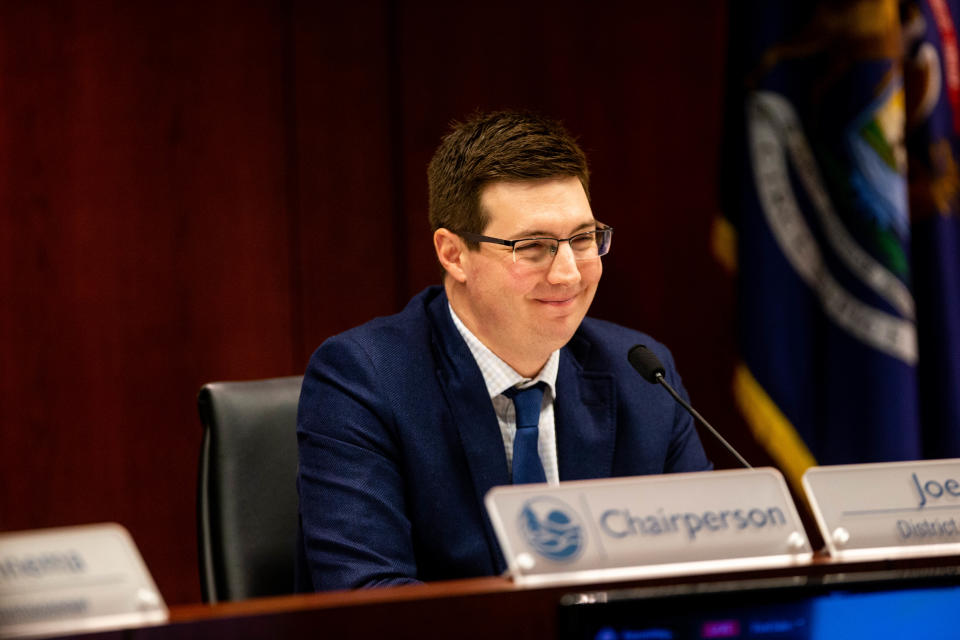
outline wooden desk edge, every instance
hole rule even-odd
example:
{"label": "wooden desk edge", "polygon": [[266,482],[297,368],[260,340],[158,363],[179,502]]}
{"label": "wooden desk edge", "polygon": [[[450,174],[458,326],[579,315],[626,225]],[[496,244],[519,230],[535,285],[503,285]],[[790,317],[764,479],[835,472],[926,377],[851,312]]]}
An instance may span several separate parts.
{"label": "wooden desk edge", "polygon": [[186,623],[212,619],[280,614],[288,612],[356,607],[379,604],[449,599],[519,592],[541,592],[545,595],[606,589],[614,589],[696,582],[714,582],[788,576],[808,576],[903,569],[918,569],[944,567],[960,567],[960,555],[900,559],[861,561],[838,561],[819,551],[810,563],[786,567],[707,574],[634,579],[598,584],[583,584],[579,583],[530,587],[517,586],[510,578],[501,576],[463,579],[422,584],[257,598],[236,602],[178,605],[170,608],[169,624]]}
{"label": "wooden desk edge", "polygon": [[380,603],[438,599],[514,591],[519,588],[508,578],[497,576],[465,579],[410,585],[277,596],[213,604],[194,604],[170,606],[170,623],[189,622],[213,618],[252,615],[266,615],[291,611],[350,607]]}

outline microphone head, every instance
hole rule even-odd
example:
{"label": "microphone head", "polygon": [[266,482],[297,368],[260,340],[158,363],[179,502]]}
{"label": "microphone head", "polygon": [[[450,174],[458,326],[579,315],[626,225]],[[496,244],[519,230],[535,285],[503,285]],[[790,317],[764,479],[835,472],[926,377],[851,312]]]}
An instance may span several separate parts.
{"label": "microphone head", "polygon": [[644,345],[637,344],[628,351],[628,360],[641,376],[649,382],[657,384],[657,374],[665,375],[665,370],[662,364],[656,355]]}

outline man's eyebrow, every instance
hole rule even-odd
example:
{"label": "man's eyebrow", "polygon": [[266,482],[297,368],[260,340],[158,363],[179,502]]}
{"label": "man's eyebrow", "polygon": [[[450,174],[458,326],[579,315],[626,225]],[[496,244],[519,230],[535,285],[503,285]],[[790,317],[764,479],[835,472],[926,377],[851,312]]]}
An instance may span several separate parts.
{"label": "man's eyebrow", "polygon": [[[524,229],[514,235],[514,238],[521,239],[535,237],[547,237],[552,238],[556,236],[547,231],[540,229]],[[588,229],[595,229],[598,225],[597,220],[591,220],[583,223],[574,228],[569,236],[571,237]]]}

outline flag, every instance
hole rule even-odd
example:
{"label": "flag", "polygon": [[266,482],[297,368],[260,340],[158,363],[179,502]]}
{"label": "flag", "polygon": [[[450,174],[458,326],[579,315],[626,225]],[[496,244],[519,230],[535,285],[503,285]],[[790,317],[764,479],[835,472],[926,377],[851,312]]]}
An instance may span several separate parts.
{"label": "flag", "polygon": [[958,171],[958,151],[960,143],[960,57],[957,34],[960,15],[960,4],[943,0],[905,3],[902,9],[905,51],[904,76],[908,99],[906,131],[912,234],[914,289],[918,311],[919,364],[918,375],[924,456],[929,458],[960,457],[960,175]]}
{"label": "flag", "polygon": [[[732,4],[725,138],[721,169],[723,217],[715,225],[714,251],[736,275],[740,357],[733,380],[733,396],[758,441],[796,485],[805,468],[815,465],[960,456],[960,341],[960,295],[955,148],[960,115],[960,69],[946,54],[948,40],[956,55],[955,13],[945,0],[904,3],[889,0],[769,2],[760,0]],[[957,80],[957,105],[953,107],[947,79],[940,94],[933,85],[936,74]],[[944,9],[939,24],[934,4]]]}

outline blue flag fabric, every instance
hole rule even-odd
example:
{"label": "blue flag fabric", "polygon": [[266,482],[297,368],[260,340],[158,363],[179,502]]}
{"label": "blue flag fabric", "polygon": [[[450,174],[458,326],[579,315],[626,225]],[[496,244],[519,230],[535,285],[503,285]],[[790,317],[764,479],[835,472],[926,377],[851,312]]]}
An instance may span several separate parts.
{"label": "blue flag fabric", "polygon": [[[944,20],[933,13],[943,7],[952,25],[957,12],[943,0],[903,3],[887,0],[771,3],[761,0],[733,4],[728,71],[729,86],[722,177],[725,218],[717,223],[714,247],[719,258],[737,272],[741,357],[734,379],[734,396],[758,440],[795,483],[809,465],[960,456],[960,341],[960,261],[957,204],[955,104],[950,104],[948,46],[943,46]],[[941,74],[941,87],[930,86],[934,72]]]}
{"label": "blue flag fabric", "polygon": [[960,2],[945,0],[906,3],[902,8],[905,49],[904,77],[909,101],[906,140],[908,150],[914,284],[918,313],[919,361],[918,374],[920,394],[923,453],[928,458],[960,457],[960,170],[960,50],[957,33],[960,22]]}

